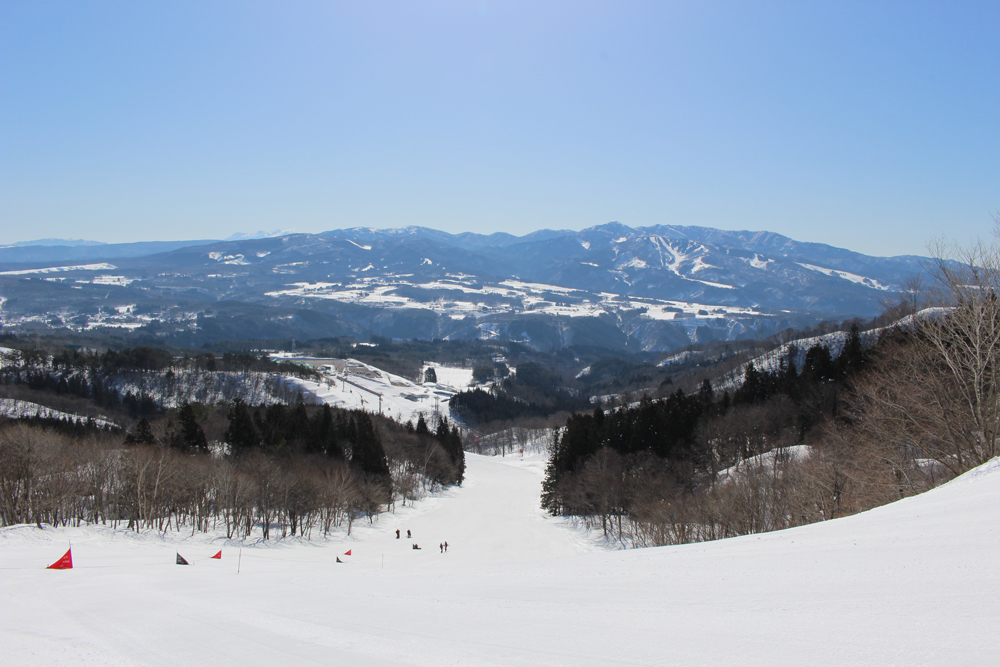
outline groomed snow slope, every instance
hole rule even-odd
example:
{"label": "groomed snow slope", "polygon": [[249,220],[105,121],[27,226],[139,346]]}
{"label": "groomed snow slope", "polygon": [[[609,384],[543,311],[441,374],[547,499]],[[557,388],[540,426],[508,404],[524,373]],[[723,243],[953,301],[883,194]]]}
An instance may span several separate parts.
{"label": "groomed snow slope", "polygon": [[[0,663],[14,665],[90,664],[95,665],[430,665],[983,665],[995,662],[995,624],[1000,613],[996,508],[1000,502],[1000,465],[997,461],[934,491],[857,516],[786,531],[710,543],[622,552],[597,551],[561,521],[545,517],[536,509],[542,460],[490,459],[469,455],[468,485],[359,529],[353,538],[324,544],[291,542],[243,550],[242,573],[236,575],[236,550],[225,546],[223,561],[208,560],[221,542],[196,537],[178,543],[155,536],[129,536],[95,528],[59,531],[17,527],[0,532],[0,568],[0,590]],[[72,537],[76,570],[50,572],[40,568],[61,555]],[[394,537],[395,528],[411,529],[422,550]],[[172,565],[175,548],[194,562],[193,568]],[[338,566],[333,558],[350,548],[353,554]],[[446,538],[452,548],[440,555],[437,545]]]}

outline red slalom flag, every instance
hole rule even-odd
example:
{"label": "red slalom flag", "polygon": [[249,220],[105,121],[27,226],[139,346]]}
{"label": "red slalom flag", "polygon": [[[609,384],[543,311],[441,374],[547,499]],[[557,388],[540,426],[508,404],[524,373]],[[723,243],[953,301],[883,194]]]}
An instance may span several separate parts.
{"label": "red slalom flag", "polygon": [[71,551],[71,547],[63,556],[54,563],[45,569],[53,569],[58,570],[71,569],[73,568]]}
{"label": "red slalom flag", "polygon": [[349,550],[343,554],[348,556],[352,555],[351,550]]}
{"label": "red slalom flag", "polygon": [[222,551],[220,550],[219,552],[211,557],[213,559],[221,559],[222,557]]}

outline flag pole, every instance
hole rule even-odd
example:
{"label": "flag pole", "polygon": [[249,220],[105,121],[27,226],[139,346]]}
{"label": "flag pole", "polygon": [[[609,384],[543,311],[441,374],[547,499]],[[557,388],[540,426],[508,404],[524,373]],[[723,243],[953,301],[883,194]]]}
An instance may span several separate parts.
{"label": "flag pole", "polygon": [[242,548],[243,547],[240,547],[238,563],[238,575],[240,572],[241,562]]}

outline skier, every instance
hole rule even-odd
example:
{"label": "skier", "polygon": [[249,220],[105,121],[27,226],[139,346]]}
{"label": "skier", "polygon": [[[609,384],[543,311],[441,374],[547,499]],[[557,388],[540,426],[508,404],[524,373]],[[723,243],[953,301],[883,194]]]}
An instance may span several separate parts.
{"label": "skier", "polygon": [[419,550],[420,548],[417,543],[413,543],[412,548],[414,550]]}
{"label": "skier", "polygon": [[400,539],[400,530],[398,529],[396,529],[396,539]]}
{"label": "skier", "polygon": [[411,539],[411,531],[408,529],[406,534],[408,539]]}
{"label": "skier", "polygon": [[448,546],[448,544],[446,540],[443,544],[444,550],[444,552],[447,552]]}
{"label": "skier", "polygon": [[444,546],[442,542],[441,544],[439,544],[440,553],[444,553]]}

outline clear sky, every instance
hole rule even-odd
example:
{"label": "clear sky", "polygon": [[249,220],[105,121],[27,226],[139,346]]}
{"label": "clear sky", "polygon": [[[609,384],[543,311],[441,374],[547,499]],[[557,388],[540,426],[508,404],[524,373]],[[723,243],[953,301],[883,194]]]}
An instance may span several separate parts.
{"label": "clear sky", "polygon": [[989,233],[1000,198],[1000,2],[985,2],[545,2],[431,2],[374,0],[370,2],[57,2],[6,0],[0,3],[0,244],[54,236],[115,242],[225,237],[236,232],[279,229],[316,232],[340,227],[424,225],[449,231],[526,233],[541,228],[579,229],[617,219],[626,225],[685,224],[772,231],[879,255],[924,253],[927,240],[944,235],[962,241]]}

